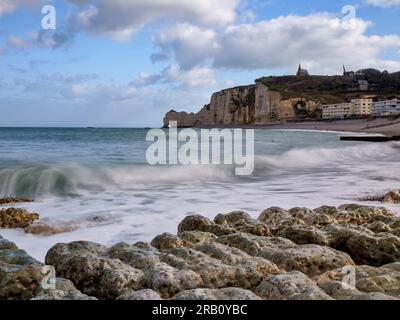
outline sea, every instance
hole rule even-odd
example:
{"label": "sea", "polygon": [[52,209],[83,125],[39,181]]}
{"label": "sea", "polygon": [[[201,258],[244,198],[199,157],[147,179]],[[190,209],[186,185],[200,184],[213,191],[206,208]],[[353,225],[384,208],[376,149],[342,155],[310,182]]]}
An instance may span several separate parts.
{"label": "sea", "polygon": [[[283,208],[302,207],[315,208],[322,205],[339,205],[347,203],[362,203],[368,205],[383,205],[375,202],[360,202],[360,198],[378,195],[400,187],[400,144],[395,142],[379,143],[340,141],[340,136],[352,133],[293,130],[255,130],[255,169],[250,176],[236,176],[233,165],[149,165],[146,159],[146,151],[152,143],[146,140],[148,129],[66,128],[0,128],[0,198],[15,196],[25,196],[34,198],[36,202],[14,205],[40,214],[41,219],[49,224],[74,226],[77,230],[49,236],[27,234],[22,229],[0,230],[1,235],[13,242],[39,260],[44,261],[45,254],[53,244],[84,240],[110,245],[120,242],[150,241],[157,235],[165,232],[176,233],[179,222],[187,215],[198,214],[213,218],[220,213],[243,210],[255,218],[264,210],[272,206],[278,206]],[[400,213],[400,205],[385,205],[396,213]]]}

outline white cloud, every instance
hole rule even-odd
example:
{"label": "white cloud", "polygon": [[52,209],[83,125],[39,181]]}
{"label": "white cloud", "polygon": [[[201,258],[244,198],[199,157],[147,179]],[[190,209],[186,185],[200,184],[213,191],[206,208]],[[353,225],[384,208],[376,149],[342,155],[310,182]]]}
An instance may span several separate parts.
{"label": "white cloud", "polygon": [[31,5],[32,5],[36,4],[40,2],[40,0],[0,0],[0,17],[13,12],[18,8],[22,6]]}
{"label": "white cloud", "polygon": [[187,23],[180,23],[162,32],[155,38],[155,43],[162,49],[162,54],[167,55],[173,53],[177,61],[179,61],[181,67],[185,69],[189,69],[204,62],[215,55],[219,47],[217,40],[217,33],[212,29],[207,28],[203,29],[197,26],[191,25]]}
{"label": "white cloud", "polygon": [[372,5],[380,7],[388,8],[389,7],[396,6],[400,5],[400,0],[366,0],[366,3]]}
{"label": "white cloud", "polygon": [[147,23],[159,19],[166,19],[172,21],[190,21],[203,26],[224,26],[234,21],[236,17],[236,8],[241,0],[203,0],[199,1],[187,0],[100,0],[96,2],[91,1],[89,6],[87,6],[87,1],[76,1],[71,1],[80,7],[79,20],[82,26],[87,30],[96,33],[104,34],[112,37],[118,40],[128,40],[136,31]]}
{"label": "white cloud", "polygon": [[207,61],[211,60],[211,66],[218,68],[225,68],[251,70],[266,69],[270,70],[277,69],[294,72],[299,62],[312,71],[324,73],[334,73],[340,70],[342,64],[346,64],[350,68],[374,67],[391,70],[400,69],[400,61],[382,60],[379,56],[387,49],[396,49],[400,47],[400,37],[396,35],[379,36],[375,35],[366,35],[370,22],[359,19],[355,19],[350,27],[341,23],[341,20],[326,14],[313,14],[306,16],[298,16],[292,15],[279,17],[275,19],[252,23],[228,26],[220,32],[212,34],[210,30],[193,27],[196,32],[187,32],[188,28],[172,27],[171,32],[165,31],[160,36],[163,42],[156,38],[156,42],[160,47],[162,52],[172,51],[176,61],[185,68],[190,68],[207,65]]}
{"label": "white cloud", "polygon": [[176,83],[180,84],[183,87],[191,88],[208,87],[216,87],[217,83],[215,76],[214,70],[206,67],[196,67],[187,71],[179,69],[180,68],[176,66],[172,66],[163,71],[163,76],[167,82]]}

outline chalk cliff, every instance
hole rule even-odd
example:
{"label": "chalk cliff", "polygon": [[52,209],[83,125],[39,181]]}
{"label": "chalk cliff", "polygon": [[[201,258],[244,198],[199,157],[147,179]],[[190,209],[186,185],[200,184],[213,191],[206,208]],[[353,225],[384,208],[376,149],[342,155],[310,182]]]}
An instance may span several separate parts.
{"label": "chalk cliff", "polygon": [[203,107],[200,112],[196,113],[177,112],[173,110],[167,113],[164,119],[164,126],[167,127],[170,121],[177,121],[179,127],[191,127],[229,125],[256,125],[304,118],[317,117],[320,103],[299,97],[296,97],[283,100],[281,94],[277,91],[270,90],[267,86],[260,82],[257,82],[253,85],[243,86],[223,90],[212,95],[210,104]]}

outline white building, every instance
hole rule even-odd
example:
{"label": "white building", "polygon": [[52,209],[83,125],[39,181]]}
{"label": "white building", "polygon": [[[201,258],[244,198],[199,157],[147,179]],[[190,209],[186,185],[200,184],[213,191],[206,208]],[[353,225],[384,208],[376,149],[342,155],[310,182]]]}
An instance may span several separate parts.
{"label": "white building", "polygon": [[372,111],[373,115],[379,116],[383,116],[400,115],[400,101],[396,99],[391,99],[393,100],[378,101],[373,103]]}
{"label": "white building", "polygon": [[351,103],[341,103],[337,104],[333,104],[325,105],[321,108],[323,108],[322,117],[324,119],[343,119],[349,116],[350,115],[351,107]]}

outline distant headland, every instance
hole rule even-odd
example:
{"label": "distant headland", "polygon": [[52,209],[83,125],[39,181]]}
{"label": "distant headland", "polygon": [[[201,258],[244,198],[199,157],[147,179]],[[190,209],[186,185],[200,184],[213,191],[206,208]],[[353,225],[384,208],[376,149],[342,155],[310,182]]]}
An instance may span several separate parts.
{"label": "distant headland", "polygon": [[370,68],[356,71],[349,71],[343,65],[343,74],[331,76],[319,75],[312,75],[306,70],[302,68],[300,63],[296,75],[263,77],[256,80],[254,84],[226,89],[213,94],[210,103],[206,105],[197,113],[178,112],[173,110],[167,113],[164,119],[164,126],[168,127],[169,121],[177,121],[179,127],[223,126],[236,125],[234,126],[278,124],[294,121],[335,120],[347,118],[351,119],[388,116],[395,117],[400,116],[400,72],[391,73]]}

